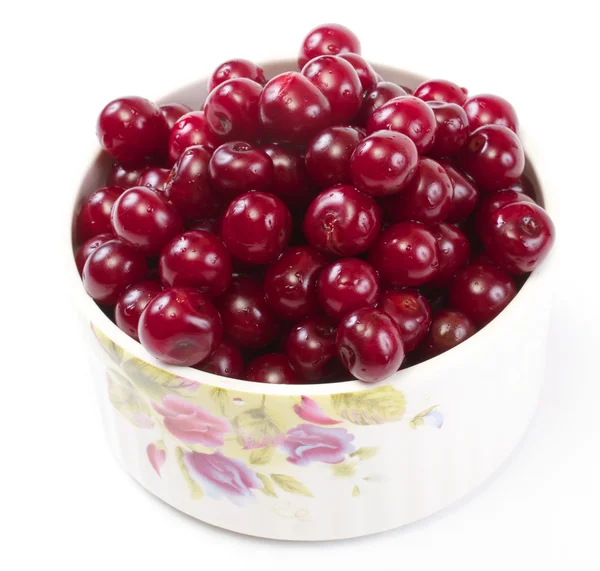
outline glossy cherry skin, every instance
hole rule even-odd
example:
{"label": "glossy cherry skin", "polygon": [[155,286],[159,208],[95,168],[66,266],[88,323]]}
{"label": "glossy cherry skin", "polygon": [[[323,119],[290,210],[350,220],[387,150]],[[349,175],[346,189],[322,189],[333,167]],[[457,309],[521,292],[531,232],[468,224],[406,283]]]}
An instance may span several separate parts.
{"label": "glossy cherry skin", "polygon": [[455,347],[476,333],[477,329],[472,320],[466,315],[459,311],[451,309],[442,309],[434,315],[429,331],[423,343],[423,354],[427,357],[433,357]]}
{"label": "glossy cherry skin", "polygon": [[131,285],[120,295],[116,303],[114,316],[117,326],[131,337],[139,341],[138,332],[139,319],[143,311],[150,301],[163,290],[159,282],[152,280],[145,280]]}
{"label": "glossy cherry skin", "polygon": [[520,202],[508,204],[497,209],[490,216],[487,224],[481,229],[481,237],[486,251],[491,260],[501,268],[513,274],[521,274],[533,271],[546,256],[550,250],[554,240],[555,230],[552,221],[544,209],[535,203]]}
{"label": "glossy cherry skin", "polygon": [[317,293],[317,279],[321,270],[327,265],[327,259],[315,249],[309,246],[288,248],[276,261],[267,268],[264,281],[264,287],[267,300],[271,308],[278,316],[294,322],[317,313],[320,308]]}
{"label": "glossy cherry skin", "polygon": [[178,120],[184,115],[192,111],[192,110],[189,106],[179,103],[168,103],[160,106],[161,111],[166,120],[169,130],[170,131]]}
{"label": "glossy cherry skin", "polygon": [[450,179],[453,189],[451,207],[446,217],[446,222],[460,222],[469,216],[475,209],[478,203],[479,197],[479,193],[472,181],[467,178],[464,174],[447,161],[440,161],[441,165]]}
{"label": "glossy cherry skin", "polygon": [[114,234],[125,243],[147,255],[157,255],[165,244],[175,236],[183,231],[183,221],[173,206],[166,202],[157,192],[147,187],[138,186],[130,188],[122,194],[114,204],[111,214],[111,224]]}
{"label": "glossy cherry skin", "polygon": [[263,150],[243,141],[231,141],[220,146],[211,157],[209,164],[209,180],[213,189],[226,200],[230,200],[241,194],[254,190],[266,191],[271,187],[273,176],[273,164],[270,158]]}
{"label": "glossy cherry skin", "polygon": [[165,195],[168,200],[186,221],[194,220],[215,214],[218,202],[216,194],[209,184],[209,163],[211,159],[211,151],[201,145],[196,145],[187,148],[180,156],[172,167],[165,185]]}
{"label": "glossy cherry skin", "polygon": [[418,162],[418,166],[415,174],[402,192],[391,196],[384,201],[384,208],[393,221],[417,221],[429,224],[438,224],[446,219],[452,206],[453,187],[450,179],[441,165],[432,159],[421,157]]}
{"label": "glossy cherry skin", "polygon": [[150,300],[139,319],[138,334],[141,343],[148,352],[165,363],[181,366],[193,366],[203,361],[212,354],[221,342],[223,327],[220,315],[214,305],[202,294],[193,288],[168,288]]}
{"label": "glossy cherry skin", "polygon": [[422,82],[414,91],[413,95],[418,98],[424,101],[437,101],[454,104],[461,106],[466,102],[468,90],[460,87],[453,82],[441,79],[434,79]]}
{"label": "glossy cherry skin", "polygon": [[483,264],[471,264],[458,272],[450,285],[449,298],[451,306],[466,314],[477,326],[481,327],[487,324],[501,312],[516,295],[517,289],[511,277],[495,266]]}
{"label": "glossy cherry skin", "polygon": [[379,309],[364,307],[351,312],[345,316],[339,325],[336,337],[336,344],[339,357],[346,369],[358,379],[367,382],[376,382],[387,378],[399,369],[403,361],[405,353],[399,328],[391,317]]}
{"label": "glossy cherry skin", "polygon": [[248,78],[234,78],[221,83],[209,93],[204,105],[204,111],[207,122],[211,130],[221,141],[240,140],[252,141],[258,138],[261,126],[259,119],[258,104],[259,98],[262,91],[262,86]]}
{"label": "glossy cherry skin", "polygon": [[232,282],[227,292],[218,300],[217,305],[223,320],[225,335],[238,347],[246,349],[259,349],[263,348],[273,341],[279,330],[279,321],[268,305],[262,284],[258,281],[248,277],[235,277]]}
{"label": "glossy cherry skin", "polygon": [[331,108],[331,123],[346,123],[351,121],[358,112],[361,106],[363,95],[362,85],[355,69],[349,62],[337,56],[323,55],[309,61],[302,70],[302,74],[322,92],[328,100]]}
{"label": "glossy cherry skin", "polygon": [[470,243],[466,235],[459,229],[453,225],[448,223],[442,223],[429,228],[438,242],[438,254],[439,266],[437,275],[427,284],[436,287],[443,287],[448,285],[458,270],[468,263],[471,253]]}
{"label": "glossy cherry skin", "polygon": [[350,185],[336,185],[322,192],[312,201],[306,212],[303,223],[303,231],[309,243],[316,248],[324,252],[343,257],[354,256],[367,251],[380,233],[383,215],[381,206],[371,197],[360,192]]}
{"label": "glossy cherry skin", "polygon": [[140,97],[126,97],[110,101],[99,115],[96,128],[97,137],[102,147],[113,157],[121,163],[134,163],[142,161],[149,157],[162,157],[166,154],[169,132],[167,122],[159,107],[148,100]]}
{"label": "glossy cherry skin", "polygon": [[159,261],[159,271],[161,280],[166,286],[175,287],[193,287],[210,298],[223,294],[229,286],[232,278],[232,267],[231,256],[221,240],[213,234],[197,230],[190,230],[173,238],[162,250]]}
{"label": "glossy cherry skin", "polygon": [[307,381],[317,381],[327,377],[329,373],[337,354],[335,342],[336,334],[336,326],[330,321],[323,317],[309,317],[295,325],[286,337],[285,350],[287,358],[299,377]]}
{"label": "glossy cherry skin", "polygon": [[247,367],[245,373],[245,379],[250,381],[273,384],[292,384],[297,382],[297,376],[287,359],[286,355],[278,353],[270,353],[261,356],[252,361]]}
{"label": "glossy cherry skin", "polygon": [[489,94],[482,94],[471,97],[464,102],[463,107],[469,120],[470,130],[473,131],[484,125],[488,125],[492,124],[505,126],[516,133],[518,129],[518,119],[514,107],[507,101],[501,97]]}
{"label": "glossy cherry skin", "polygon": [[409,137],[415,144],[419,153],[423,154],[428,152],[433,146],[435,140],[437,125],[436,119],[431,107],[421,100],[415,97],[407,95],[390,100],[373,112],[367,123],[367,130],[368,134],[387,129],[401,133]]}
{"label": "glossy cherry skin", "polygon": [[359,125],[366,127],[369,120],[374,111],[389,101],[395,98],[407,95],[407,91],[399,85],[390,82],[380,81],[365,95],[359,112],[355,118],[354,122]]}
{"label": "glossy cherry skin", "polygon": [[249,192],[238,197],[231,202],[224,214],[221,232],[223,241],[233,256],[244,262],[251,264],[265,264],[273,262],[282,253],[290,239],[292,227],[292,220],[290,212],[282,201],[274,195],[261,192]]}
{"label": "glossy cherry skin", "polygon": [[324,55],[329,55],[333,56],[345,53],[361,54],[361,46],[358,37],[349,29],[339,24],[326,24],[317,27],[310,31],[303,41],[298,58],[298,64],[301,70],[311,59]]}
{"label": "glossy cherry skin", "polygon": [[143,172],[147,167],[143,165],[131,166],[133,165],[123,165],[119,163],[114,163],[111,168],[107,176],[106,183],[107,186],[119,187],[124,190],[133,186],[137,186],[137,182]]}
{"label": "glossy cherry skin", "polygon": [[321,273],[318,280],[318,294],[321,305],[326,314],[335,321],[339,321],[343,316],[349,312],[362,307],[372,306],[376,304],[379,294],[379,278],[374,268],[365,261],[355,258],[345,258],[326,267]]}
{"label": "glossy cherry skin", "polygon": [[270,188],[270,192],[280,198],[288,207],[293,208],[305,207],[311,200],[313,193],[307,174],[304,157],[301,152],[289,146],[272,143],[267,143],[260,147],[270,157],[273,165],[273,171]]}
{"label": "glossy cherry skin", "polygon": [[382,231],[369,253],[369,261],[379,273],[382,282],[395,286],[410,287],[422,285],[433,279],[439,270],[439,258],[437,242],[432,232],[423,225],[415,222],[399,222]]}
{"label": "glossy cherry skin", "polygon": [[374,132],[358,144],[350,160],[350,173],[355,186],[361,191],[376,197],[391,195],[403,190],[416,172],[418,161],[418,151],[413,141],[405,135],[393,131],[385,130]]}
{"label": "glossy cherry skin", "polygon": [[77,235],[80,241],[84,241],[99,234],[108,233],[112,233],[111,223],[110,222],[111,212],[114,204],[123,193],[125,189],[117,187],[103,187],[93,192],[83,204],[77,218]]}
{"label": "glossy cherry skin", "polygon": [[270,80],[264,87],[259,100],[259,110],[261,123],[267,136],[280,142],[289,142],[299,144],[308,142],[313,136],[331,123],[331,108],[328,100],[322,92],[304,76],[296,72],[285,72]]}
{"label": "glossy cherry skin", "polygon": [[148,268],[145,256],[117,239],[113,239],[106,242],[97,248],[90,254],[85,263],[82,278],[87,294],[100,304],[109,305],[115,305],[120,295],[130,284],[143,280],[148,272]]}
{"label": "glossy cherry skin", "polygon": [[425,336],[431,323],[431,310],[430,305],[426,298],[415,289],[405,288],[397,290],[389,290],[381,294],[377,307],[391,317],[399,328],[405,352],[407,353],[414,350]]}
{"label": "glossy cherry skin", "polygon": [[526,194],[512,190],[499,190],[483,197],[477,209],[475,220],[476,228],[480,236],[485,232],[486,228],[492,224],[491,215],[502,207],[514,203],[521,203],[523,202],[531,204],[535,201]]}
{"label": "glossy cherry skin", "polygon": [[368,92],[375,88],[378,82],[378,76],[370,64],[361,56],[355,53],[343,53],[338,56],[350,63],[353,67],[357,74],[362,87],[363,92]]}
{"label": "glossy cherry skin", "polygon": [[193,111],[180,117],[171,130],[169,142],[169,159],[172,165],[177,160],[184,150],[191,146],[202,145],[208,149],[213,150],[219,146],[220,141],[209,128],[203,111]]}
{"label": "glossy cherry skin", "polygon": [[505,188],[516,182],[523,173],[525,162],[524,152],[521,143],[515,134],[509,128],[499,125],[485,125],[472,133],[458,156],[461,166],[474,181],[480,190],[488,192]]}
{"label": "glossy cherry skin", "polygon": [[213,91],[217,86],[229,80],[236,78],[247,78],[263,86],[266,82],[263,68],[260,66],[248,60],[239,58],[226,61],[218,66],[209,79],[208,88],[209,93]]}
{"label": "glossy cherry skin", "polygon": [[453,103],[446,103],[438,101],[432,101],[427,103],[434,113],[437,125],[435,141],[428,154],[433,157],[439,158],[451,156],[459,152],[466,142],[469,134],[469,123],[465,112],[462,107]]}
{"label": "glossy cherry skin", "polygon": [[508,187],[507,190],[513,190],[516,192],[522,193],[528,196],[537,202],[536,197],[536,190],[534,184],[530,178],[524,174],[520,179]]}
{"label": "glossy cherry skin", "polygon": [[105,233],[94,236],[85,241],[78,249],[75,258],[76,266],[80,275],[82,275],[85,263],[90,255],[99,247],[110,240],[116,239],[115,238],[111,231],[110,233]]}
{"label": "glossy cherry skin", "polygon": [[148,167],[141,173],[137,183],[130,186],[144,186],[155,189],[157,191],[163,191],[169,175],[170,171],[171,170],[158,167]]}
{"label": "glossy cherry skin", "polygon": [[309,177],[321,188],[327,188],[337,184],[346,184],[351,182],[350,167],[350,159],[356,147],[364,138],[364,134],[355,128],[347,126],[334,126],[326,129],[317,134],[309,143],[306,150],[306,167]]}
{"label": "glossy cherry skin", "polygon": [[218,346],[213,353],[196,368],[215,375],[231,378],[243,379],[244,375],[244,360],[240,351],[235,345],[228,341],[224,340]]}

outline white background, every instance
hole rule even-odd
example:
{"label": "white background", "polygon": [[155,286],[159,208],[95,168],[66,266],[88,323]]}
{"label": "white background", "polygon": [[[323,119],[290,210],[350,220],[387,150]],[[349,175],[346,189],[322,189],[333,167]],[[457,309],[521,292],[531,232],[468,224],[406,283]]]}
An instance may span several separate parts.
{"label": "white background", "polygon": [[[600,376],[598,369],[600,310],[597,271],[599,259],[600,130],[597,23],[587,2],[552,3],[463,1],[365,2],[213,2],[146,1],[6,2],[0,7],[0,165],[0,426],[0,521],[1,527],[0,569],[130,569],[364,569],[537,569],[554,564],[600,568],[598,544],[600,497]],[[471,90],[500,93],[516,105],[523,127],[545,142],[548,161],[544,176],[560,194],[557,243],[562,269],[556,280],[546,383],[539,408],[526,438],[497,475],[463,503],[417,524],[373,537],[323,544],[292,544],[246,538],[195,522],[153,499],[120,470],[107,449],[96,405],[61,268],[64,252],[59,244],[65,204],[78,185],[78,176],[95,145],[95,116],[108,100],[127,93],[155,97],[207,74],[221,61],[236,56],[257,60],[295,55],[304,34],[314,25],[336,20],[352,28],[362,40],[364,55],[371,60],[454,80]]]}

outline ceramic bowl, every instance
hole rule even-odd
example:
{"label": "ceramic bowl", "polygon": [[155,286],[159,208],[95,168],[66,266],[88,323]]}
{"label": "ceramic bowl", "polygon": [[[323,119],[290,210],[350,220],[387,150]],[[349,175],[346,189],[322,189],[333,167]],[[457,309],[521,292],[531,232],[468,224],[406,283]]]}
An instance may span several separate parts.
{"label": "ceramic bowl", "polygon": [[[117,328],[85,292],[73,259],[73,227],[68,238],[70,283],[89,344],[90,361],[110,446],[123,468],[151,493],[177,509],[205,522],[244,534],[288,540],[326,540],[365,535],[394,528],[425,517],[452,504],[476,488],[498,468],[519,442],[536,408],[544,374],[553,263],[552,254],[534,271],[510,305],[482,331],[447,353],[402,371],[374,386],[355,381],[326,384],[275,386],[225,378],[192,369],[164,365],[145,351],[142,346]],[[68,212],[72,220],[85,196],[104,183],[110,160],[96,150]],[[555,214],[551,191],[534,171],[540,160],[535,141],[524,135],[530,174],[551,216]],[[207,95],[206,78],[163,97],[162,102],[177,101],[199,109]],[[413,88],[425,78],[394,68],[374,66],[385,79]],[[296,67],[292,60],[262,63],[268,77]]]}

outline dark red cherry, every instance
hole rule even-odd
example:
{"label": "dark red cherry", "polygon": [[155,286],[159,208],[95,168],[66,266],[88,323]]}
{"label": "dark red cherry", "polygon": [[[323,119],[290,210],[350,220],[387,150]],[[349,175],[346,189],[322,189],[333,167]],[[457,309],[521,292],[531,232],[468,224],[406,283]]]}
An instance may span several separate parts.
{"label": "dark red cherry", "polygon": [[150,157],[163,157],[166,153],[169,134],[169,129],[165,118],[158,106],[146,99],[139,97],[124,97],[110,102],[101,112],[97,122],[96,131],[98,139],[102,147],[113,157],[120,162],[127,163],[138,163]]}
{"label": "dark red cherry", "polygon": [[384,208],[393,221],[417,221],[429,224],[436,224],[445,220],[451,210],[453,190],[450,179],[441,165],[432,159],[421,157],[418,162],[416,173],[402,192],[385,199]]}
{"label": "dark red cherry", "polygon": [[524,152],[521,143],[515,134],[509,128],[499,125],[485,125],[472,133],[458,156],[461,166],[474,181],[480,190],[489,192],[506,188],[518,180],[523,173],[525,162]]}
{"label": "dark red cherry", "polygon": [[209,167],[209,179],[212,187],[218,195],[226,200],[230,200],[241,194],[254,190],[266,191],[271,187],[273,176],[273,164],[270,158],[263,150],[243,141],[231,141],[220,146],[214,153],[210,160]]}
{"label": "dark red cherry", "polygon": [[165,195],[182,217],[187,221],[214,215],[218,204],[218,198],[209,183],[209,163],[211,159],[211,153],[205,146],[197,145],[187,148],[176,161],[171,170],[165,186]]}
{"label": "dark red cherry", "polygon": [[467,264],[469,260],[471,252],[470,244],[466,235],[454,225],[447,223],[442,223],[438,225],[430,228],[438,243],[438,255],[439,265],[438,272],[428,284],[435,287],[442,287],[447,286],[459,269]]}
{"label": "dark red cherry", "polygon": [[217,216],[214,218],[205,218],[193,221],[187,225],[187,230],[198,230],[208,232],[217,236],[221,235]]}
{"label": "dark red cherry", "polygon": [[314,194],[307,175],[304,157],[301,152],[290,146],[272,143],[267,143],[260,148],[271,158],[273,166],[273,172],[271,181],[270,192],[280,198],[290,208],[306,207]]}
{"label": "dark red cherry", "polygon": [[397,371],[400,367],[404,358],[404,349],[400,332],[397,325],[389,315],[378,309],[372,308],[361,308],[347,314],[339,325],[336,338],[336,344],[339,356],[346,369],[358,379],[367,382],[375,382],[385,379]]}
{"label": "dark red cherry", "polygon": [[163,191],[170,172],[171,170],[157,167],[147,167],[141,174],[136,184],[130,186],[144,186],[155,189],[157,191]]}
{"label": "dark red cherry", "polygon": [[305,143],[316,134],[331,123],[331,108],[328,100],[322,92],[304,76],[296,72],[285,72],[270,80],[264,87],[259,100],[259,110],[262,126],[268,136],[281,142],[288,142],[300,144]]}
{"label": "dark red cherry", "polygon": [[411,287],[422,285],[433,279],[439,270],[439,258],[436,239],[430,230],[420,223],[412,222],[401,222],[392,225],[383,231],[375,242],[369,254],[369,261],[378,272],[383,282],[394,286]]}
{"label": "dark red cherry", "polygon": [[138,325],[141,314],[149,302],[162,291],[162,287],[159,282],[151,280],[147,280],[132,284],[119,296],[115,308],[115,321],[118,327],[128,335],[134,339],[139,341],[138,332]]}
{"label": "dark red cherry", "polygon": [[184,115],[192,111],[192,110],[189,106],[179,103],[168,103],[160,106],[161,111],[166,120],[169,130],[170,131],[178,120]]}
{"label": "dark red cherry", "polygon": [[257,358],[248,365],[245,372],[245,379],[250,381],[273,384],[291,384],[296,383],[298,379],[287,358],[284,354],[276,353],[269,353],[261,356]]}
{"label": "dark red cherry", "polygon": [[226,61],[216,68],[211,77],[208,84],[208,93],[212,92],[217,86],[229,80],[236,78],[247,78],[263,86],[266,82],[263,68],[260,66],[248,60],[239,58]]}
{"label": "dark red cherry", "polygon": [[317,293],[317,279],[320,272],[327,264],[327,259],[315,249],[308,246],[287,249],[280,258],[268,267],[265,275],[264,286],[268,303],[275,313],[282,318],[292,321],[297,321],[319,312],[319,303]]}
{"label": "dark red cherry", "polygon": [[350,160],[350,173],[355,186],[362,191],[376,197],[394,194],[403,190],[416,172],[418,160],[417,148],[411,139],[405,135],[393,131],[385,130],[373,133],[358,144]]}
{"label": "dark red cherry", "polygon": [[366,127],[369,120],[374,111],[389,101],[395,98],[407,95],[407,91],[398,85],[393,83],[380,80],[365,96],[361,105],[359,112],[354,120],[356,124]]}
{"label": "dark red cherry", "polygon": [[318,280],[318,289],[319,301],[326,314],[334,320],[338,321],[349,312],[362,307],[373,306],[377,301],[379,294],[379,279],[377,273],[373,267],[365,261],[355,258],[344,258],[323,269]]}
{"label": "dark red cherry", "polygon": [[350,122],[358,112],[361,106],[363,95],[363,89],[357,73],[353,66],[347,61],[337,56],[329,55],[323,55],[309,61],[302,70],[302,74],[322,92],[328,100],[331,108],[331,123],[343,123]]}
{"label": "dark red cherry", "polygon": [[221,295],[227,290],[232,278],[232,266],[230,254],[220,239],[213,234],[197,230],[190,230],[172,239],[162,250],[159,261],[159,269],[161,281],[167,286],[176,287],[192,287],[211,298]]}
{"label": "dark red cherry", "polygon": [[338,184],[346,184],[351,182],[350,167],[350,159],[356,147],[364,138],[364,134],[353,127],[345,126],[337,126],[327,128],[319,133],[310,141],[306,151],[306,167],[309,177],[321,188],[326,188]]}
{"label": "dark red cherry", "polygon": [[133,165],[123,165],[119,163],[114,163],[111,168],[107,176],[106,183],[107,186],[118,187],[124,190],[137,185],[140,177],[143,172],[147,167],[144,165],[131,166]]}
{"label": "dark red cherry", "polygon": [[246,277],[235,277],[232,282],[227,292],[218,300],[217,305],[223,320],[225,334],[233,343],[242,348],[249,349],[258,349],[263,348],[273,341],[279,330],[279,321],[268,305],[262,284],[257,280]]}
{"label": "dark red cherry", "polygon": [[441,165],[450,179],[453,189],[452,201],[450,210],[446,218],[446,222],[460,222],[469,216],[474,210],[477,205],[479,197],[478,191],[471,180],[447,161],[440,161]]}
{"label": "dark red cherry", "polygon": [[462,88],[450,81],[440,79],[426,80],[418,86],[414,91],[413,95],[424,101],[437,101],[455,104],[462,106],[466,100],[468,92],[466,88]]}
{"label": "dark red cherry", "polygon": [[481,235],[491,223],[491,215],[501,207],[514,203],[534,203],[533,199],[526,194],[512,190],[501,190],[485,195],[481,201],[477,209],[475,220],[477,232]]}
{"label": "dark red cherry", "polygon": [[77,218],[77,235],[80,241],[84,241],[99,234],[108,233],[112,233],[111,223],[110,222],[111,212],[114,204],[124,191],[123,188],[115,187],[103,187],[93,192],[83,204]]}
{"label": "dark red cherry", "polygon": [[339,24],[325,24],[312,29],[304,40],[298,56],[298,64],[301,70],[311,59],[324,55],[336,55],[346,53],[361,53],[361,46],[358,37],[349,29]]}
{"label": "dark red cherry", "polygon": [[511,277],[494,266],[482,264],[472,264],[459,271],[451,283],[449,293],[451,306],[461,311],[471,318],[476,325],[480,327],[485,325],[497,316],[510,302],[516,294],[516,287]]}
{"label": "dark red cherry", "polygon": [[195,289],[183,288],[170,288],[158,294],[148,303],[139,320],[138,333],[141,344],[150,354],[164,362],[180,366],[193,366],[205,360],[220,344],[223,331],[221,319],[214,305],[202,294]]}
{"label": "dark red cherry", "polygon": [[175,163],[184,150],[191,146],[202,145],[208,149],[213,150],[221,143],[209,128],[203,111],[193,111],[180,117],[171,130],[169,142],[169,159],[171,164]]}
{"label": "dark red cherry", "polygon": [[310,317],[296,324],[287,335],[285,345],[285,352],[288,359],[293,368],[301,378],[307,381],[317,381],[327,377],[329,373],[337,354],[335,342],[336,334],[336,326],[325,317]]}
{"label": "dark red cherry", "polygon": [[343,53],[338,56],[350,63],[356,71],[362,87],[363,92],[371,91],[377,85],[378,77],[371,65],[361,56],[355,53]]}
{"label": "dark red cherry", "polygon": [[87,294],[99,303],[106,305],[115,305],[120,295],[130,284],[143,280],[148,272],[148,267],[144,255],[117,239],[113,239],[106,242],[92,252],[85,263],[82,278]]}
{"label": "dark red cherry", "polygon": [[468,316],[459,311],[451,309],[442,309],[434,315],[429,331],[422,345],[424,357],[433,357],[455,347],[476,333],[477,329],[475,325]]}
{"label": "dark red cherry", "polygon": [[522,193],[530,197],[536,202],[538,202],[537,199],[535,186],[532,180],[528,176],[524,174],[520,179],[508,187],[507,190],[513,190],[516,192]]}
{"label": "dark red cherry", "polygon": [[213,374],[231,378],[243,379],[244,367],[244,359],[239,349],[229,341],[223,340],[211,355],[199,365],[195,367],[203,371]]}
{"label": "dark red cherry", "polygon": [[407,288],[398,290],[389,290],[381,294],[377,307],[391,317],[399,328],[405,352],[407,353],[414,350],[425,336],[431,323],[431,311],[429,303],[425,297],[416,290]]}
{"label": "dark red cherry", "polygon": [[521,274],[533,271],[547,255],[553,245],[555,230],[552,221],[544,209],[537,204],[523,201],[504,205],[494,211],[488,218],[488,223],[481,229],[481,236],[485,249],[491,260],[501,268],[513,274]]}
{"label": "dark red cherry", "polygon": [[381,207],[373,198],[358,191],[351,185],[338,185],[325,190],[316,197],[309,206],[304,218],[303,229],[305,235],[310,244],[324,252],[344,257],[357,255],[368,250],[380,233],[383,215]]}
{"label": "dark red cherry", "polygon": [[465,112],[460,106],[453,103],[446,103],[438,101],[432,101],[427,103],[434,113],[437,125],[435,141],[428,153],[430,156],[438,158],[448,157],[459,152],[466,142],[469,134],[469,123]]}
{"label": "dark red cherry", "polygon": [[518,119],[514,107],[507,101],[501,97],[489,94],[482,94],[471,97],[464,102],[463,107],[469,120],[470,130],[473,131],[484,125],[488,125],[492,124],[505,126],[516,133],[518,129]]}
{"label": "dark red cherry", "polygon": [[90,238],[81,245],[77,251],[75,258],[76,265],[80,276],[82,275],[84,266],[89,256],[99,247],[108,241],[116,238],[111,232],[109,233],[100,234]]}
{"label": "dark red cherry", "polygon": [[258,102],[263,87],[257,83],[247,78],[234,78],[220,84],[210,92],[204,105],[204,111],[207,123],[214,134],[218,136],[222,141],[241,140],[253,141],[258,138],[261,126],[259,121]]}
{"label": "dark red cherry", "polygon": [[223,218],[221,233],[223,241],[233,256],[244,262],[251,264],[265,264],[273,262],[282,253],[290,239],[292,227],[292,220],[290,212],[282,201],[274,195],[261,192],[249,192],[238,197],[230,203]]}

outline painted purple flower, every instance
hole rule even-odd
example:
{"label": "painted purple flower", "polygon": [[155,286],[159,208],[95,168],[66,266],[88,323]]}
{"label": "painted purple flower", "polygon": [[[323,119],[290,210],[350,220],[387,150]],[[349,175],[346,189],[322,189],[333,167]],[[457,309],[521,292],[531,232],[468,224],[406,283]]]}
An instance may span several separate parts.
{"label": "painted purple flower", "polygon": [[331,464],[337,464],[345,460],[347,454],[356,451],[352,441],[355,437],[344,428],[325,428],[308,424],[301,424],[289,430],[282,445],[283,450],[288,454],[287,460],[292,463],[303,466],[315,461]]}
{"label": "painted purple flower", "polygon": [[185,465],[191,478],[199,484],[207,496],[217,499],[225,497],[239,506],[247,499],[253,497],[253,489],[263,489],[263,484],[254,471],[245,466],[243,462],[226,457],[219,450],[211,454],[192,452],[186,452],[183,457]]}
{"label": "painted purple flower", "polygon": [[208,411],[197,406],[176,395],[165,395],[162,400],[162,404],[153,403],[155,410],[164,417],[165,428],[178,439],[188,444],[199,444],[213,448],[224,445],[224,434],[231,431],[231,426],[227,420],[213,415]]}

